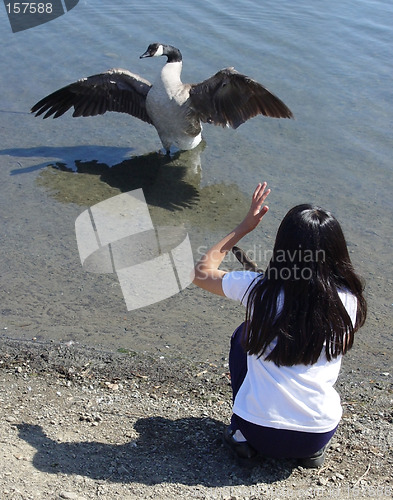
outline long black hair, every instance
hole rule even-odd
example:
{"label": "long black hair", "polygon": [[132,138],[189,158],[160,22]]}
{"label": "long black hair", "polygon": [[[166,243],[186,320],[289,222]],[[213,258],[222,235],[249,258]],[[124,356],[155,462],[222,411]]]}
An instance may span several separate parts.
{"label": "long black hair", "polygon": [[[292,208],[283,219],[277,233],[272,257],[263,278],[255,281],[248,298],[246,317],[246,330],[243,339],[243,346],[248,353],[262,356],[278,365],[315,364],[324,348],[328,362],[340,354],[345,354],[352,346],[355,332],[365,323],[367,307],[363,293],[364,287],[361,279],[355,272],[350,259],[345,239],[340,225],[332,214],[316,206],[305,204]],[[339,290],[353,294],[357,301],[357,316],[354,326],[338,294]],[[269,352],[268,347],[276,339],[275,347]]]}

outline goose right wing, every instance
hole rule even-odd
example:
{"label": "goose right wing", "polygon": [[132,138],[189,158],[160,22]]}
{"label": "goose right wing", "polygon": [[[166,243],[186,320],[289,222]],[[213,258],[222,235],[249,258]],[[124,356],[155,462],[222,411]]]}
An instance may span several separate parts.
{"label": "goose right wing", "polygon": [[258,82],[238,72],[233,68],[225,68],[201,83],[191,85],[190,96],[191,106],[203,122],[224,126],[230,126],[235,129],[247,120],[260,114],[270,117],[279,118],[293,118],[292,112],[280,99]]}
{"label": "goose right wing", "polygon": [[126,70],[118,69],[113,69],[106,72],[81,79],[60,89],[45,97],[32,107],[31,112],[38,116],[44,113],[44,119],[50,117],[57,118],[73,107],[74,108],[73,117],[94,116],[110,111],[126,113],[152,124],[151,120],[147,113],[145,105],[146,97],[151,87],[150,82]]}

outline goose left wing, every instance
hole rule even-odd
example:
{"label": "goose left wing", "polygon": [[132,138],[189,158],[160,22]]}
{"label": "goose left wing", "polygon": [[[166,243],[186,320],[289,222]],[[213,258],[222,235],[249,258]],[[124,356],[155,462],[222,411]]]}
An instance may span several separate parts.
{"label": "goose left wing", "polygon": [[100,74],[81,79],[62,88],[45,97],[31,108],[31,112],[38,116],[45,113],[44,118],[51,116],[57,118],[73,107],[74,108],[73,117],[93,116],[111,111],[127,113],[148,123],[153,124],[145,108],[146,97],[151,87],[150,82],[126,70],[118,69],[112,69]]}
{"label": "goose left wing", "polygon": [[233,68],[225,68],[203,82],[191,85],[190,92],[191,106],[202,122],[224,126],[230,126],[235,129],[249,119],[260,114],[268,117],[283,118],[293,118],[292,112],[281,100],[262,85],[256,81],[238,72]]}

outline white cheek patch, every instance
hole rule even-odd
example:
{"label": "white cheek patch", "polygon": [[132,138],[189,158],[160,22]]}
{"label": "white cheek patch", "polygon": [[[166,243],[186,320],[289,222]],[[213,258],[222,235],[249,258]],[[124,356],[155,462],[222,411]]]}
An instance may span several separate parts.
{"label": "white cheek patch", "polygon": [[157,50],[154,55],[154,57],[162,56],[163,54],[163,46],[161,45],[160,44]]}

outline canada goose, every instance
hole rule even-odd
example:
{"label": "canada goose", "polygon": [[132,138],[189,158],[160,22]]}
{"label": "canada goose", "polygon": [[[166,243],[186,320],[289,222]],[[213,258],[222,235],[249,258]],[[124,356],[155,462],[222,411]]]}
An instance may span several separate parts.
{"label": "canada goose", "polygon": [[172,145],[181,150],[194,149],[201,141],[202,122],[231,127],[235,129],[247,120],[259,114],[279,118],[293,118],[292,112],[284,103],[258,82],[238,72],[233,68],[225,68],[203,82],[195,84],[185,84],[181,82],[182,59],[181,51],[172,46],[153,42],[139,58],[166,56],[167,60],[158,77],[153,84],[139,76],[123,69],[112,69],[103,73],[84,78],[64,87],[45,97],[32,107],[31,112],[38,116],[45,113],[44,118],[51,116],[56,119],[74,106],[73,116],[92,116],[111,111],[127,113],[155,126],[165,150],[169,153]]}

